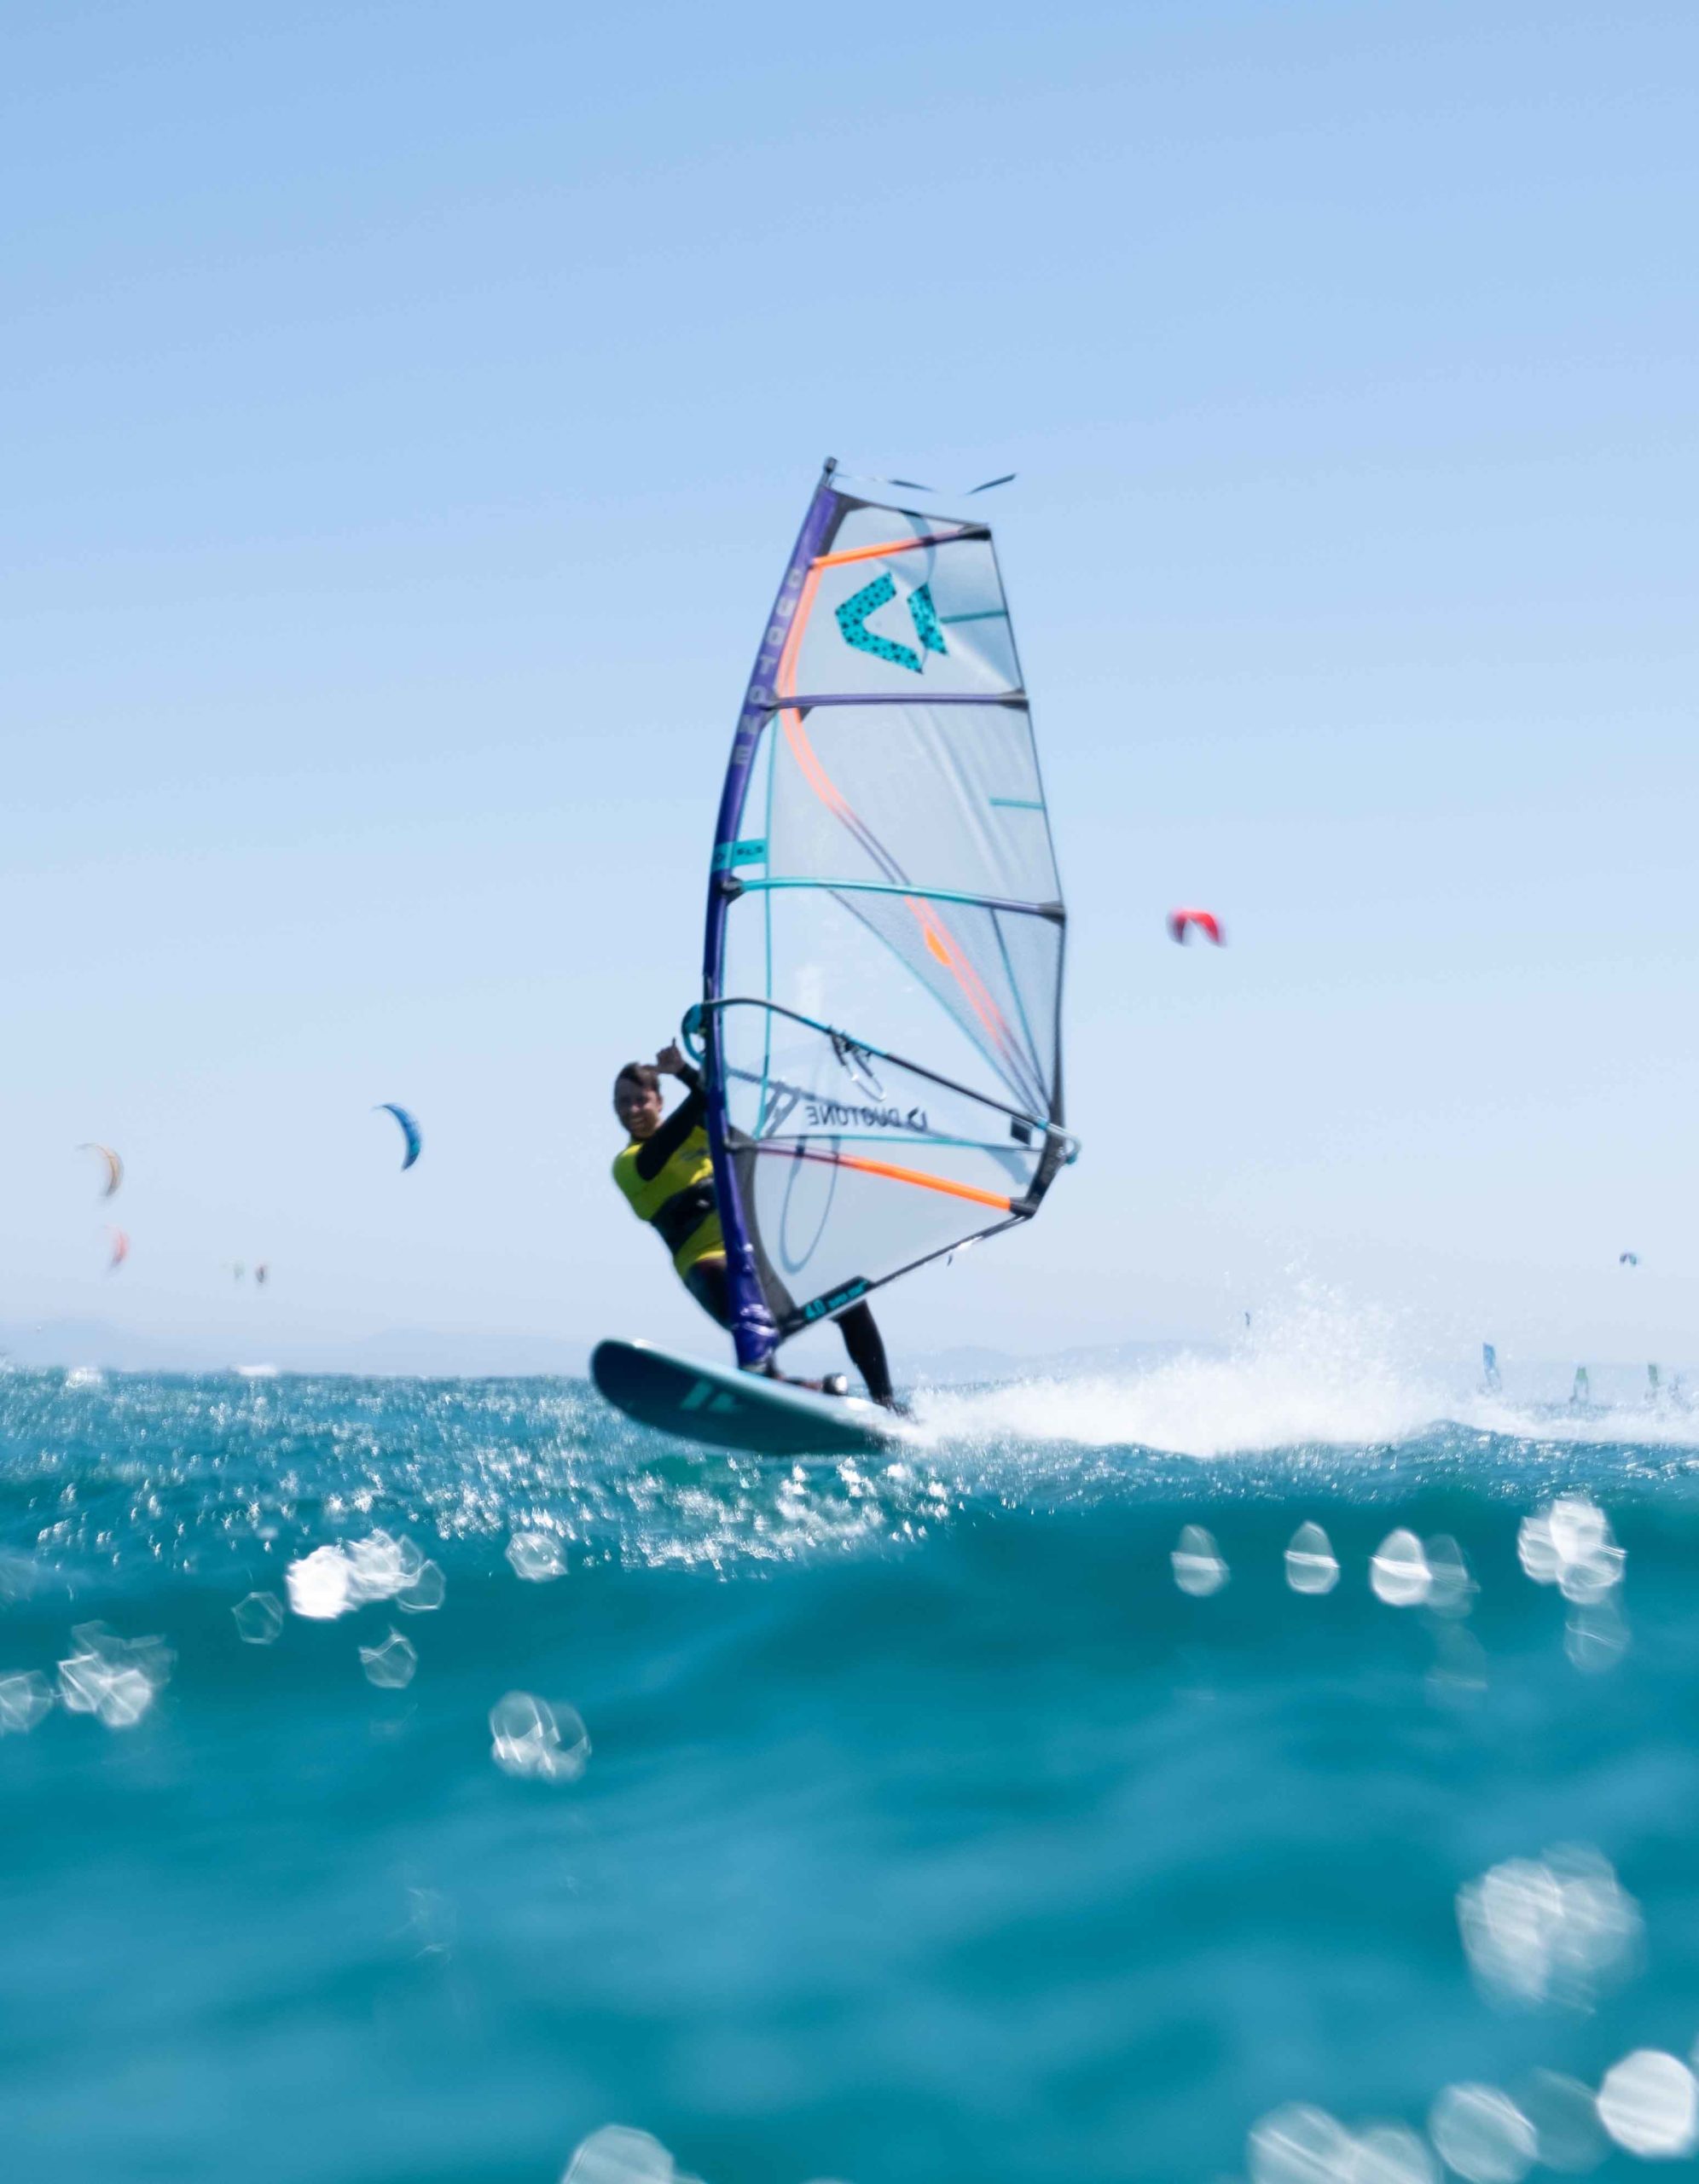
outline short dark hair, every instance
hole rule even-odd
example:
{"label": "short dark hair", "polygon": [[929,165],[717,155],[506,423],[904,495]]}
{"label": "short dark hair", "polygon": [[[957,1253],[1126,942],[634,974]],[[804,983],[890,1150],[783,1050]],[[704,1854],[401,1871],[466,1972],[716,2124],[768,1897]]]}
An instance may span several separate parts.
{"label": "short dark hair", "polygon": [[616,1095],[621,1082],[632,1081],[647,1091],[659,1091],[659,1072],[653,1064],[634,1060],[623,1065],[618,1072],[614,1083]]}

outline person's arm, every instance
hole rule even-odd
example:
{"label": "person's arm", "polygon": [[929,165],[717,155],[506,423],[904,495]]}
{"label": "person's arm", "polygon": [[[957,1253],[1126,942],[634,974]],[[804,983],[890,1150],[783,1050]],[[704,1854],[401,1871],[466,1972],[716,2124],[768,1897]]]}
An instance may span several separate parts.
{"label": "person's arm", "polygon": [[680,1054],[676,1047],[668,1047],[658,1059],[658,1066],[686,1085],[688,1097],[641,1147],[635,1161],[638,1175],[645,1181],[652,1180],[695,1129],[705,1121],[705,1101],[699,1074]]}

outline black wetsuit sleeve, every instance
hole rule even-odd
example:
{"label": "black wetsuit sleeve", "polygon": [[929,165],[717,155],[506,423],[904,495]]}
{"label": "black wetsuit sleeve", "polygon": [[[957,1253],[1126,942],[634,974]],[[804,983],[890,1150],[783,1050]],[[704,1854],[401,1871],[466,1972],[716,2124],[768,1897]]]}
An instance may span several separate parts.
{"label": "black wetsuit sleeve", "polygon": [[705,1121],[705,1101],[699,1072],[687,1063],[679,1073],[689,1093],[686,1101],[660,1126],[650,1138],[642,1142],[635,1163],[638,1175],[645,1181],[652,1181],[694,1130]]}

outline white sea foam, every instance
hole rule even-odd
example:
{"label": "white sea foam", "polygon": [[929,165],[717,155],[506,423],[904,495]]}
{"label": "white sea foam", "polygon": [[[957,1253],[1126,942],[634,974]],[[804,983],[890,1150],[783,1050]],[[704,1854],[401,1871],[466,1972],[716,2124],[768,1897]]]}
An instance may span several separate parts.
{"label": "white sea foam", "polygon": [[983,1391],[933,1391],[920,1407],[924,1425],[948,1438],[1017,1439],[1102,1447],[1129,1444],[1203,1458],[1310,1444],[1345,1446],[1395,1442],[1413,1436],[1458,1408],[1414,1354],[1416,1345],[1390,1314],[1348,1309],[1340,1299],[1306,1290],[1283,1313],[1267,1315],[1232,1349],[1222,1353],[1185,1352],[1147,1367],[1033,1378]]}
{"label": "white sea foam", "polygon": [[1622,1442],[1699,1447],[1699,1411],[1649,1405],[1637,1391],[1621,1403],[1572,1411],[1556,1381],[1539,1397],[1481,1391],[1458,1361],[1469,1345],[1378,1306],[1363,1306],[1307,1283],[1226,1349],[1184,1350],[1154,1362],[1064,1373],[1043,1371],[992,1388],[928,1390],[919,1403],[919,1424],[941,1442],[1051,1443],[1080,1449],[1131,1446],[1203,1459],[1294,1448],[1389,1446],[1442,1425],[1557,1446]]}

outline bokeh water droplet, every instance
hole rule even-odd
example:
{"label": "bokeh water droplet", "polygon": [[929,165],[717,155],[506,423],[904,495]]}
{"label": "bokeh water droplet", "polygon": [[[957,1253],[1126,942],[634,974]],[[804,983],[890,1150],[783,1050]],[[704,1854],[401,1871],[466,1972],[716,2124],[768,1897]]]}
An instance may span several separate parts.
{"label": "bokeh water droplet", "polygon": [[1518,1555],[1525,1572],[1535,1583],[1556,1585],[1568,1600],[1580,1606],[1598,1602],[1621,1583],[1626,1564],[1625,1551],[1615,1543],[1608,1517],[1586,1494],[1565,1494],[1524,1519],[1518,1531]]}
{"label": "bokeh water droplet", "polygon": [[1600,1853],[1578,1846],[1563,1846],[1537,1860],[1505,1860],[1458,1891],[1457,1914],[1464,1950],[1477,1981],[1496,1998],[1532,2005],[1552,2000],[1580,2009],[1592,2007],[1602,1982],[1628,1969],[1643,1936],[1639,1908]]}
{"label": "bokeh water droplet", "polygon": [[1371,1560],[1370,1583],[1377,1598],[1389,1605],[1401,1607],[1420,1605],[1427,1600],[1433,1579],[1422,1542],[1413,1531],[1400,1527],[1387,1536]]}
{"label": "bokeh water droplet", "polygon": [[286,1618],[283,1606],[275,1595],[268,1592],[252,1592],[233,1607],[231,1612],[242,1642],[262,1647],[274,1643],[281,1634]]}
{"label": "bokeh water droplet", "polygon": [[98,1623],[75,1626],[71,1635],[78,1650],[57,1664],[59,1697],[68,1712],[93,1715],[109,1728],[134,1727],[145,1715],[168,1680],[174,1656],[158,1636],[127,1641]]}
{"label": "bokeh water droplet", "polygon": [[514,1692],[506,1694],[491,1711],[489,1719],[492,1740],[492,1757],[505,1771],[516,1775],[557,1782],[575,1781],[583,1773],[592,1747],[582,1716],[571,1705],[554,1706],[531,1693]]}
{"label": "bokeh water droplet", "polygon": [[1348,2169],[1343,2173],[1350,2184],[1440,2184],[1440,2167],[1426,2141],[1407,2124],[1391,2123],[1371,2126],[1359,2132]]}
{"label": "bokeh water droplet", "polygon": [[391,1627],[386,1638],[377,1646],[359,1647],[359,1655],[367,1679],[378,1687],[393,1689],[403,1688],[411,1682],[418,1667],[417,1652],[409,1641]]}
{"label": "bokeh water droplet", "polygon": [[346,1612],[354,1604],[351,1599],[351,1572],[346,1559],[337,1546],[324,1545],[289,1565],[285,1573],[290,1610],[299,1617],[309,1619],[333,1619]]}
{"label": "bokeh water droplet", "polygon": [[1565,1623],[1564,1649],[1569,1662],[1580,1672],[1592,1675],[1605,1674],[1620,1665],[1630,1648],[1632,1635],[1615,1597],[1608,1597],[1586,1606],[1573,1607]]}
{"label": "bokeh water droplet", "polygon": [[1195,1597],[1207,1597],[1221,1590],[1228,1582],[1230,1573],[1211,1534],[1203,1526],[1189,1524],[1183,1528],[1170,1560],[1175,1584],[1180,1591]]}
{"label": "bokeh water droplet", "polygon": [[1598,2118],[1594,2093],[1579,2080],[1546,2069],[1533,2071],[1522,2088],[1519,2103],[1535,2132],[1538,2162],[1545,2168],[1561,2174],[1583,2174],[1597,2167],[1608,2152],[1606,2136]]}
{"label": "bokeh water droplet", "polygon": [[1644,2048],[1629,2054],[1604,2074],[1598,2098],[1598,2116],[1610,2137],[1627,2152],[1646,2158],[1677,2158],[1690,2153],[1699,2141],[1699,2085],[1686,2065],[1672,2053]]}
{"label": "bokeh water droplet", "polygon": [[1442,1533],[1425,1541],[1424,1552],[1429,1575],[1429,1589],[1424,1604],[1430,1613],[1450,1619],[1462,1619],[1470,1613],[1477,1588],[1461,1546],[1453,1536]]}
{"label": "bokeh water droplet", "polygon": [[289,1606],[298,1618],[331,1620],[372,1601],[391,1599],[418,1586],[428,1565],[415,1542],[404,1536],[397,1538],[380,1529],[362,1540],[323,1545],[288,1565],[285,1573]]}
{"label": "bokeh water droplet", "polygon": [[1432,2106],[1428,2120],[1429,2135],[1442,2160],[1469,2184],[1518,2184],[1533,2164],[1537,2147],[1533,2126],[1509,2096],[1497,2088],[1476,2083],[1459,2083],[1444,2088]]}
{"label": "bokeh water droplet", "polygon": [[1295,1593],[1319,1596],[1331,1592],[1339,1582],[1340,1568],[1325,1531],[1317,1523],[1307,1520],[1296,1529],[1285,1551],[1284,1564],[1287,1583]]}
{"label": "bokeh water droplet", "polygon": [[673,2159],[666,2148],[649,2134],[627,2126],[608,2125],[593,2133],[578,2146],[561,2179],[561,2184],[676,2184],[676,2173]]}
{"label": "bokeh water droplet", "polygon": [[28,1734],[53,1706],[55,1693],[44,1676],[34,1671],[20,1671],[0,1676],[0,1734]]}
{"label": "bokeh water droplet", "polygon": [[435,1560],[425,1560],[411,1583],[395,1595],[396,1604],[402,1611],[411,1613],[432,1612],[443,1606],[446,1593],[446,1577]]}
{"label": "bokeh water droplet", "polygon": [[1247,2166],[1251,2184],[1344,2184],[1354,2149],[1352,2139],[1335,2117],[1319,2107],[1294,2103],[1271,2112],[1252,2127],[1247,2143]]}
{"label": "bokeh water droplet", "polygon": [[509,1541],[505,1553],[517,1576],[528,1582],[547,1582],[565,1574],[566,1564],[561,1542],[551,1534],[533,1531],[515,1533]]}

